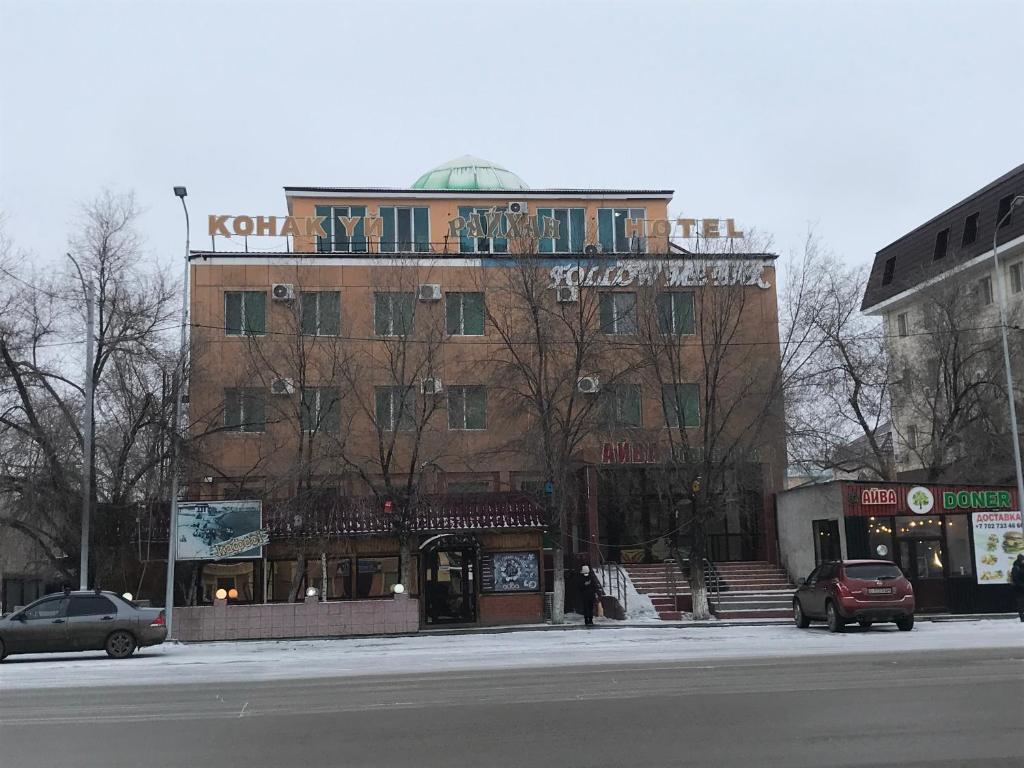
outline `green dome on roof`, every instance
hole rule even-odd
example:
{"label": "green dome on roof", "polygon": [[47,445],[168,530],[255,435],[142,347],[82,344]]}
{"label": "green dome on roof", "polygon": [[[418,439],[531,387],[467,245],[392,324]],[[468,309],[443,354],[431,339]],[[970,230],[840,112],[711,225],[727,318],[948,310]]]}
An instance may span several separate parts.
{"label": "green dome on roof", "polygon": [[465,155],[442,164],[420,176],[412,185],[412,189],[485,190],[526,190],[530,187],[518,176],[498,164],[469,155]]}

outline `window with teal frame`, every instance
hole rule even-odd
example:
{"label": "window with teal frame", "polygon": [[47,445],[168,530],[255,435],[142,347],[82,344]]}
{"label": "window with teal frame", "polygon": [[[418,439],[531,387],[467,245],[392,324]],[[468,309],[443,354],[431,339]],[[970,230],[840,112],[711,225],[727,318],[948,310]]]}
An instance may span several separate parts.
{"label": "window with teal frame", "polygon": [[559,238],[540,238],[539,251],[543,253],[582,253],[585,245],[585,209],[581,208],[537,208],[538,230],[544,232],[544,219],[553,218],[558,222]]}
{"label": "window with teal frame", "polygon": [[[323,227],[327,237],[317,237],[317,252],[336,252],[363,253],[367,252],[367,241],[363,219],[366,214],[366,206],[316,206],[316,215],[324,218]],[[352,237],[349,236],[343,223],[338,219],[343,216],[359,217],[359,220],[352,229]]]}
{"label": "window with teal frame", "polygon": [[[460,229],[460,253],[508,253],[508,242],[507,237],[470,237],[468,223],[474,215],[478,215],[482,231],[486,232],[490,225],[489,218],[492,214],[490,208],[474,208],[466,206],[459,206],[459,216],[467,222],[467,226]],[[500,230],[501,234],[508,234],[508,223],[504,215],[504,209],[499,209],[496,214],[501,217]]]}
{"label": "window with teal frame", "polygon": [[430,251],[429,223],[429,207],[380,206],[379,215],[382,220],[382,233],[380,243],[380,253],[404,252],[415,252],[424,253]]}
{"label": "window with teal frame", "polygon": [[598,234],[601,251],[605,253],[646,253],[646,238],[638,235],[626,237],[626,219],[646,219],[646,211],[642,208],[600,208],[598,212]]}

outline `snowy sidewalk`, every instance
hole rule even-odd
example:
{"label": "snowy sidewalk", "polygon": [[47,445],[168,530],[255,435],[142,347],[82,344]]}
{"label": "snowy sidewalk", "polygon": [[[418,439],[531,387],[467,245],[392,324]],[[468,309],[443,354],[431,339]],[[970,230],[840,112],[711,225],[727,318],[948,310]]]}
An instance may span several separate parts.
{"label": "snowy sidewalk", "polygon": [[806,630],[776,626],[620,629],[616,631],[524,632],[494,635],[426,636],[325,640],[225,642],[182,645],[170,644],[144,650],[127,661],[112,661],[101,653],[13,656],[0,663],[0,692],[19,688],[226,682],[444,672],[609,663],[670,662],[758,657],[774,658],[844,654],[983,648],[1024,648],[1024,625],[1014,620],[943,623],[920,622],[909,634],[897,631],[894,626],[882,625],[866,630],[851,628],[844,634],[830,635],[822,626]]}

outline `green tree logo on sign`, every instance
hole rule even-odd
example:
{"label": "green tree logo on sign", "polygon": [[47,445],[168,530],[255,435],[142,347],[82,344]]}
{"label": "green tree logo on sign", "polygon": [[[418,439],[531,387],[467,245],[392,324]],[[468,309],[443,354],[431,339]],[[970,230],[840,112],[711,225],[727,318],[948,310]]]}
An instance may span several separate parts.
{"label": "green tree logo on sign", "polygon": [[926,507],[929,500],[927,495],[920,491],[913,494],[912,501],[913,506],[922,509]]}
{"label": "green tree logo on sign", "polygon": [[908,505],[913,513],[920,515],[928,513],[934,507],[934,497],[931,491],[925,487],[921,486],[916,486],[909,490],[906,497]]}

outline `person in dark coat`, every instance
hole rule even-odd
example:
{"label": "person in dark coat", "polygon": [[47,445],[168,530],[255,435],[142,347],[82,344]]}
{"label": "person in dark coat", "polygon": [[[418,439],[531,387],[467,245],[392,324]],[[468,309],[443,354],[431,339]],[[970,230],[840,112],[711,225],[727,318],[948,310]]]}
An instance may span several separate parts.
{"label": "person in dark coat", "polygon": [[1011,581],[1014,587],[1016,594],[1016,604],[1019,617],[1021,622],[1024,622],[1024,553],[1020,553],[1017,557],[1011,570]]}
{"label": "person in dark coat", "polygon": [[586,626],[593,626],[593,621],[595,601],[603,593],[600,582],[588,565],[582,565],[578,582],[580,599]]}

